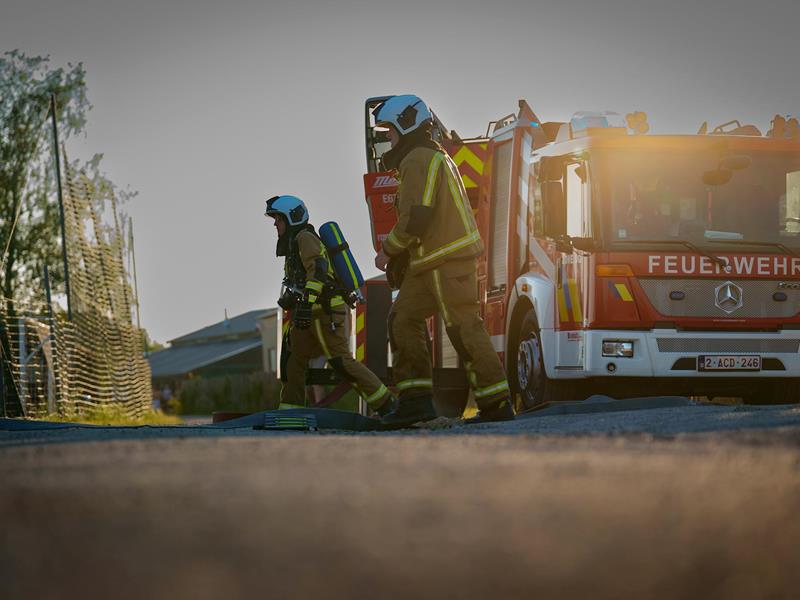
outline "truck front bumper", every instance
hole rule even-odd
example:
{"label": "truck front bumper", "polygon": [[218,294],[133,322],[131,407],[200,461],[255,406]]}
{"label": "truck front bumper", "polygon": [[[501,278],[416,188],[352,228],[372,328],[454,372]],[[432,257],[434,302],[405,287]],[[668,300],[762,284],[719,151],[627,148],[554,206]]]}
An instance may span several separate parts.
{"label": "truck front bumper", "polygon": [[[556,378],[595,377],[649,377],[682,378],[691,377],[714,378],[777,378],[800,377],[800,330],[783,331],[778,333],[702,332],[691,332],[659,329],[650,331],[589,330],[584,332],[584,356],[583,365],[556,367]],[[698,359],[702,356],[760,356],[761,370],[732,370],[702,371],[698,369]],[[603,341],[633,342],[633,357],[603,356]]]}

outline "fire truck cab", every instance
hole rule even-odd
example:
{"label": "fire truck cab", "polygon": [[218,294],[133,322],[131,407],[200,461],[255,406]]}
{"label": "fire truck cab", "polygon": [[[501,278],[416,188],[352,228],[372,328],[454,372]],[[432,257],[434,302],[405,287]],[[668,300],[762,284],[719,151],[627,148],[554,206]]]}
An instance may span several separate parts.
{"label": "fire truck cab", "polygon": [[[479,259],[479,281],[484,320],[505,366],[521,410],[546,401],[581,399],[595,393],[623,396],[672,394],[739,397],[752,402],[797,402],[800,384],[800,140],[783,135],[762,136],[755,127],[732,124],[693,135],[648,135],[645,114],[578,113],[567,123],[542,123],[523,100],[517,113],[492,122],[483,137],[463,139],[436,122],[439,138],[460,168],[488,252]],[[367,101],[368,173],[365,180],[377,245],[393,223],[385,212],[378,228],[374,182],[392,175],[380,172],[379,155],[388,147],[370,123],[370,112],[380,98]],[[448,343],[434,327],[434,342],[446,351]]]}

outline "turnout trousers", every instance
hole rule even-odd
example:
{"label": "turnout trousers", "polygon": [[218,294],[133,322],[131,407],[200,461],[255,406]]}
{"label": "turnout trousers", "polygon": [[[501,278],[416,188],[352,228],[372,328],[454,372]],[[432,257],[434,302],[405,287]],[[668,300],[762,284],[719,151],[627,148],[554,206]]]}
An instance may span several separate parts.
{"label": "turnout trousers", "polygon": [[480,316],[475,259],[447,261],[438,267],[421,273],[406,275],[389,315],[389,329],[390,343],[393,353],[393,374],[401,398],[432,393],[432,368],[426,319],[438,313],[442,316],[448,336],[465,367],[470,385],[479,408],[491,407],[510,395],[505,373]]}
{"label": "turnout trousers", "polygon": [[387,398],[390,392],[377,376],[363,364],[355,360],[350,353],[345,311],[334,311],[329,315],[321,310],[313,312],[312,326],[308,329],[299,329],[292,324],[289,333],[288,356],[284,361],[286,375],[281,392],[281,403],[305,406],[305,379],[309,360],[324,355],[330,365],[342,379],[351,385],[372,409],[379,407]]}

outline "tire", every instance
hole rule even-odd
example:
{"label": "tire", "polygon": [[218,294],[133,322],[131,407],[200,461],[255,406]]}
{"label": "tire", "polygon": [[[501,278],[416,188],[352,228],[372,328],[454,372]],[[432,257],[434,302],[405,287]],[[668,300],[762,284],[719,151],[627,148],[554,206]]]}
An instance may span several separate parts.
{"label": "tire", "polygon": [[547,402],[579,399],[578,386],[573,382],[556,381],[547,377],[544,366],[540,332],[534,311],[530,309],[523,319],[518,335],[508,349],[512,358],[509,377],[517,399],[516,408],[518,412],[530,409]]}

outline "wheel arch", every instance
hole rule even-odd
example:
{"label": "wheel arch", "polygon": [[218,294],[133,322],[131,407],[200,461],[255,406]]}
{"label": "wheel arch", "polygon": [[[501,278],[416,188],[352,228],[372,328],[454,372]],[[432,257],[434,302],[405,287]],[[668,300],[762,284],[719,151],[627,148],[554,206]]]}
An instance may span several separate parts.
{"label": "wheel arch", "polygon": [[[505,367],[507,373],[516,367],[518,332],[523,320],[528,312],[533,310],[540,332],[551,331],[554,317],[553,312],[554,283],[549,279],[537,273],[526,273],[519,277],[516,281],[510,297],[506,323],[506,336]],[[550,338],[545,333],[544,338]],[[544,339],[541,343],[544,347]]]}

